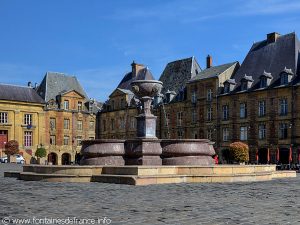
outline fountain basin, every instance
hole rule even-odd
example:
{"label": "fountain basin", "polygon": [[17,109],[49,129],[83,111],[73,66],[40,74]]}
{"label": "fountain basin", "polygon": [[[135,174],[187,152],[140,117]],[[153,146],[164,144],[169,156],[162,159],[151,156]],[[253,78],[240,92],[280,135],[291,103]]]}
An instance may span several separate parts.
{"label": "fountain basin", "polygon": [[212,144],[209,140],[205,139],[161,139],[162,155],[162,164],[165,165],[206,165],[204,166],[210,165],[214,165],[214,161],[212,157],[215,153]]}
{"label": "fountain basin", "polygon": [[136,80],[131,83],[133,93],[138,97],[140,98],[145,97],[151,97],[151,98],[159,94],[162,88],[162,83],[161,81],[153,80]]}
{"label": "fountain basin", "polygon": [[82,147],[81,152],[83,156],[83,157],[80,162],[80,164],[85,165],[117,165],[121,166],[126,164],[123,157],[125,153],[124,144],[125,140],[109,139],[102,139],[100,140],[86,140],[82,141]]}

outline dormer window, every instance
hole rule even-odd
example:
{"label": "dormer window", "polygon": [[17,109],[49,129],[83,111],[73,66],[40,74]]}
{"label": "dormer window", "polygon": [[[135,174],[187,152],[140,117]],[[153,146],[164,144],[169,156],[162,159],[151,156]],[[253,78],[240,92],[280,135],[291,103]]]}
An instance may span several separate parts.
{"label": "dormer window", "polygon": [[267,87],[267,78],[265,77],[261,77],[260,82],[260,88],[264,88]]}
{"label": "dormer window", "polygon": [[290,69],[288,69],[285,67],[280,76],[281,85],[286,85],[292,80],[293,74],[292,70]]}
{"label": "dormer window", "polygon": [[242,81],[241,86],[241,90],[244,91],[248,89],[248,84],[247,83],[249,82],[245,81]]}
{"label": "dormer window", "polygon": [[269,86],[273,78],[274,77],[270,74],[272,73],[267,73],[265,70],[262,75],[260,77],[260,88],[265,88]]}
{"label": "dormer window", "polygon": [[224,93],[229,93],[231,90],[232,92],[236,84],[235,79],[229,79],[225,81],[224,84]]}
{"label": "dormer window", "polygon": [[280,76],[281,81],[281,85],[285,85],[288,84],[288,75],[285,73],[281,74],[281,78]]}
{"label": "dormer window", "polygon": [[230,88],[230,84],[229,83],[225,83],[227,84],[224,84],[224,93],[229,93]]}
{"label": "dormer window", "polygon": [[253,80],[252,76],[248,76],[245,74],[243,78],[241,80],[241,90],[243,91],[247,90],[251,87],[254,80]]}
{"label": "dormer window", "polygon": [[64,100],[64,108],[65,110],[69,110],[69,101],[68,100]]}

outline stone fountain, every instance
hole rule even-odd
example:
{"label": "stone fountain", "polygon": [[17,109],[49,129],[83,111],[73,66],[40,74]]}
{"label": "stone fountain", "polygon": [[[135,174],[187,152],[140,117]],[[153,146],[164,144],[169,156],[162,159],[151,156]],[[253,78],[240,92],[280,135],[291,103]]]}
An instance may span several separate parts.
{"label": "stone fountain", "polygon": [[289,177],[295,177],[297,173],[289,171],[278,174],[275,165],[233,165],[215,166],[212,157],[215,152],[211,142],[206,139],[158,139],[155,134],[156,128],[156,118],[151,112],[151,104],[152,98],[160,92],[162,86],[161,82],[153,80],[137,80],[132,83],[132,89],[143,105],[141,114],[136,117],[137,121],[137,138],[128,140],[103,139],[97,140],[87,140],[83,141],[81,166],[59,166],[37,165],[25,165],[22,172],[17,172],[13,171],[3,173],[7,177],[16,177],[21,180],[63,182],[93,182],[141,185],[171,183],[216,182],[266,181],[274,178]]}
{"label": "stone fountain", "polygon": [[112,165],[116,166],[133,165],[145,165],[149,166],[170,165],[204,165],[206,166],[215,164],[212,157],[215,153],[211,142],[206,139],[158,139],[156,136],[156,119],[158,118],[151,113],[151,104],[154,97],[160,94],[162,87],[162,82],[154,80],[136,80],[131,83],[133,92],[142,104],[142,113],[136,116],[137,122],[137,136],[135,139],[123,140],[108,139],[102,140],[88,140],[82,141],[82,148],[81,152],[83,156],[80,164],[87,165]]}

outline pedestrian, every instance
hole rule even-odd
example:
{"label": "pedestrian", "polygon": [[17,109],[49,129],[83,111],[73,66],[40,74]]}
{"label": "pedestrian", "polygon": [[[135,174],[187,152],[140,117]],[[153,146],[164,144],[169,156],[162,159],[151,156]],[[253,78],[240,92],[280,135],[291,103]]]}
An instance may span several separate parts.
{"label": "pedestrian", "polygon": [[214,160],[216,165],[218,165],[219,161],[218,159],[218,155],[216,153],[213,157]]}

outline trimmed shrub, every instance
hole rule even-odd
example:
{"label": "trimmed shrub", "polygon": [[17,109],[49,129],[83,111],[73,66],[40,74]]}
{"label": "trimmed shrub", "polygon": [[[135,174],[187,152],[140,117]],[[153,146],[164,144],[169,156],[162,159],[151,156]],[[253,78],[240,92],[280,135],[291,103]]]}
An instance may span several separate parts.
{"label": "trimmed shrub", "polygon": [[248,162],[249,160],[249,149],[248,145],[242,142],[233,142],[235,143],[231,143],[229,147],[230,153],[231,157],[232,155],[233,160],[240,163],[244,162]]}
{"label": "trimmed shrub", "polygon": [[47,153],[45,148],[41,147],[39,149],[38,147],[35,153],[35,156],[39,158],[43,158],[46,157]]}
{"label": "trimmed shrub", "polygon": [[5,148],[4,153],[9,156],[12,155],[19,153],[19,145],[17,141],[15,140],[11,140],[9,141],[5,144]]}

